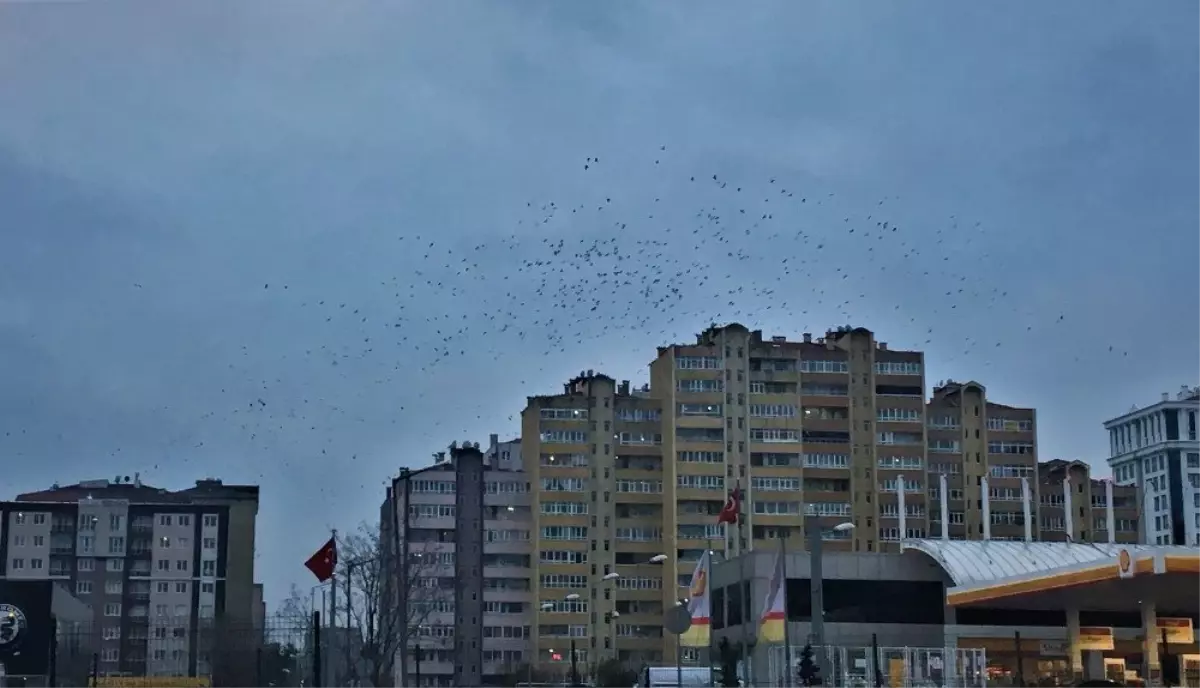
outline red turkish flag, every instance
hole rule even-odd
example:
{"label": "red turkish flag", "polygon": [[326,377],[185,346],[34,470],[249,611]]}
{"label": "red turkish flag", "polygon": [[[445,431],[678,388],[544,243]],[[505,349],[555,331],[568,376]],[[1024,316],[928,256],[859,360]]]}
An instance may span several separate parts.
{"label": "red turkish flag", "polygon": [[336,569],[337,559],[337,548],[335,538],[331,537],[328,542],[324,545],[303,564],[315,575],[319,582],[323,583],[332,578]]}
{"label": "red turkish flag", "polygon": [[740,483],[735,486],[729,495],[727,501],[719,513],[718,518],[718,524],[723,523],[736,524],[740,515],[741,503]]}

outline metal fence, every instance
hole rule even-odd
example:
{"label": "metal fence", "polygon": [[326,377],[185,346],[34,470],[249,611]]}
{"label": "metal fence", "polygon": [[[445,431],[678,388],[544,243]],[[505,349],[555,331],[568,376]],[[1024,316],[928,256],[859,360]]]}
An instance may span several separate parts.
{"label": "metal fence", "polygon": [[[879,685],[896,688],[985,688],[987,681],[987,653],[982,649],[901,647],[852,647],[826,646],[814,649],[813,661],[819,667],[823,686],[872,687]],[[787,651],[782,645],[768,648],[768,678],[770,686],[798,686],[797,669],[803,646],[793,646],[791,654],[790,680],[785,679]]]}
{"label": "metal fence", "polygon": [[137,619],[114,618],[96,623],[75,623],[57,620],[44,674],[0,677],[0,686],[107,686],[131,688],[153,685],[157,688],[208,686],[290,686],[313,685],[315,646],[311,621],[272,619],[261,622],[233,619],[198,620],[188,617],[149,617]]}

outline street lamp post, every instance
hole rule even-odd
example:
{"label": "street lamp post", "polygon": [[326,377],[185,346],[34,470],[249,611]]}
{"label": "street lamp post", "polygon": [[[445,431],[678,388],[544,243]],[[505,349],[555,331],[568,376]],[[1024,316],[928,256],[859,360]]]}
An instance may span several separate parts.
{"label": "street lamp post", "polygon": [[[812,643],[814,650],[824,653],[825,638],[824,629],[823,574],[823,530],[815,515],[805,519],[808,526],[809,547],[811,571]],[[855,526],[850,521],[833,526],[833,532],[846,532],[852,530]],[[793,668],[788,667],[789,674]]]}
{"label": "street lamp post", "polygon": [[612,600],[612,610],[608,616],[608,625],[609,643],[613,660],[618,659],[618,652],[616,646],[616,636],[615,632],[616,624],[616,620],[619,616],[617,609],[617,599],[615,582],[620,578],[620,574],[616,572],[611,572],[603,575],[602,580],[607,583],[613,583],[613,588],[611,592]]}
{"label": "street lamp post", "polygon": [[[570,654],[571,685],[575,687],[581,686],[580,677],[578,671],[577,659],[576,640],[574,635],[570,633],[570,629],[568,626],[568,632],[570,644],[569,650]],[[567,601],[575,601],[580,599],[580,595],[573,593],[567,595],[564,599]]]}
{"label": "street lamp post", "polygon": [[[676,662],[677,684],[680,688],[683,686],[683,666],[682,633],[676,636]],[[678,606],[685,609],[688,605],[688,601],[685,597],[678,602]],[[690,620],[690,612],[689,617]]]}

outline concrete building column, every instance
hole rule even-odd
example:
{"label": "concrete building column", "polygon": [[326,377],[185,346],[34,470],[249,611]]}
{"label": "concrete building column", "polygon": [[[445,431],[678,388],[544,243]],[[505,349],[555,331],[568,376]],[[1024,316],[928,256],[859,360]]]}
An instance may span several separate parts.
{"label": "concrete building column", "polygon": [[1066,610],[1066,619],[1069,661],[1071,670],[1076,684],[1083,680],[1084,674],[1083,655],[1081,647],[1079,608],[1069,606]]}
{"label": "concrete building column", "polygon": [[1105,659],[1103,651],[1087,651],[1085,657],[1084,676],[1085,680],[1100,680],[1106,678],[1105,669]]}
{"label": "concrete building column", "polygon": [[1141,605],[1143,640],[1143,679],[1150,685],[1158,685],[1161,679],[1161,665],[1159,653],[1160,634],[1157,628],[1157,613],[1153,602],[1143,601]]}

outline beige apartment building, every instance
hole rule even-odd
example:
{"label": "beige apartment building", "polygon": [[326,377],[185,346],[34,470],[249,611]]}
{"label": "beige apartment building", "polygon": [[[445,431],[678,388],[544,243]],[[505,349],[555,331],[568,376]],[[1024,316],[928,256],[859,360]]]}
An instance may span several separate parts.
{"label": "beige apartment building", "polygon": [[[951,539],[998,539],[1019,540],[1025,537],[1025,509],[1023,503],[1023,490],[1029,490],[1031,504],[1036,505],[1039,487],[1035,410],[1000,404],[989,400],[984,386],[976,382],[945,381],[936,385],[927,407],[927,437],[930,510],[930,532],[933,537],[942,535],[939,475],[947,475],[949,535]],[[1032,534],[1036,534],[1036,506],[1030,508]],[[985,509],[990,512],[990,518],[985,517]]]}
{"label": "beige apartment building", "polygon": [[[697,562],[707,548],[719,559],[753,548],[775,548],[782,537],[793,550],[804,549],[807,529],[819,528],[826,551],[896,552],[902,538],[942,537],[942,475],[946,476],[948,536],[954,539],[1019,539],[1026,538],[1022,478],[1030,485],[1030,539],[1066,539],[1053,512],[1062,493],[1062,470],[1038,471],[1035,410],[994,403],[980,383],[941,382],[926,401],[924,353],[891,349],[867,329],[845,327],[791,341],[733,324],[706,330],[692,343],[661,347],[650,365],[650,385],[639,389],[590,370],[569,381],[560,395],[530,397],[522,418],[522,459],[531,476],[534,549],[534,643],[539,664],[569,661],[572,638],[581,665],[615,656],[633,663],[674,661],[674,637],[662,631],[663,612],[680,599]],[[1077,538],[1100,538],[1095,519],[1105,519],[1105,488],[1085,475],[1074,482],[1087,515],[1076,519]],[[736,485],[743,495],[743,527],[717,525],[717,515]],[[1124,511],[1116,520],[1121,542],[1130,536]],[[704,649],[686,650],[684,659],[701,661]]]}
{"label": "beige apartment building", "polygon": [[259,497],[259,486],[226,484],[216,479],[198,480],[192,488],[174,491],[144,485],[136,475],[131,479],[91,480],[18,495],[14,501],[0,502],[0,581],[52,580],[61,584],[92,609],[89,635],[96,651],[96,668],[102,675],[167,676],[209,676],[225,682],[252,681],[255,652],[263,640],[261,586],[254,581],[254,535]]}
{"label": "beige apartment building", "polygon": [[[1139,517],[1141,506],[1137,486],[1115,484],[1113,480],[1099,480],[1091,477],[1089,464],[1081,461],[1069,461],[1060,459],[1038,463],[1038,540],[1053,542],[1107,542],[1131,544],[1148,542],[1140,528]],[[1066,495],[1069,488],[1070,496],[1070,504]]]}

